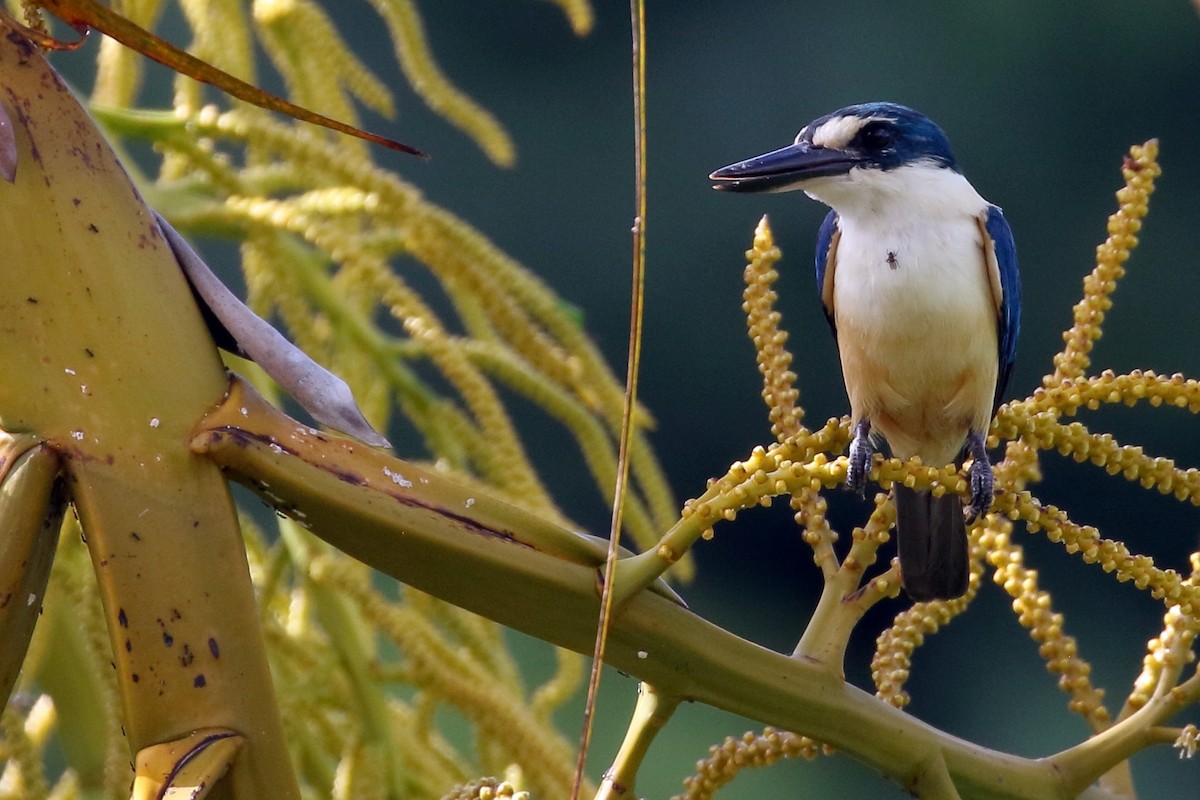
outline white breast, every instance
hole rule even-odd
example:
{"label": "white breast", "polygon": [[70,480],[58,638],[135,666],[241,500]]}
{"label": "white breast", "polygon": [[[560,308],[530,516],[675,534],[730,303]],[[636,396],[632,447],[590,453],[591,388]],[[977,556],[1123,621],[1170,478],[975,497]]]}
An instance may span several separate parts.
{"label": "white breast", "polygon": [[833,303],[844,375],[855,421],[867,417],[899,458],[919,455],[927,464],[944,465],[957,456],[970,429],[986,430],[991,414],[998,364],[997,321],[977,218],[988,205],[961,175],[945,169],[907,167],[887,172],[859,170],[831,186],[815,181],[807,190],[839,211],[841,235],[836,254]]}

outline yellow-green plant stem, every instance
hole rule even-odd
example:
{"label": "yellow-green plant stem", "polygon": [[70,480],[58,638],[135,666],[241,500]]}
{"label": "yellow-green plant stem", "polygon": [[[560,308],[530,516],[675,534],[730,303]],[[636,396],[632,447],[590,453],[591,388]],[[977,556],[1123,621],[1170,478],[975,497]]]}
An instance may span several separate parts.
{"label": "yellow-green plant stem", "polygon": [[0,644],[0,696],[8,697],[21,669],[44,598],[57,541],[57,534],[64,508],[61,492],[54,498],[54,485],[59,476],[61,463],[54,451],[27,436],[5,437],[0,446]]}
{"label": "yellow-green plant stem", "polygon": [[847,582],[840,575],[824,582],[817,607],[807,624],[804,632],[792,655],[824,666],[840,676],[844,675],[843,665],[845,652],[851,632],[863,613],[850,604],[850,596],[857,584],[848,591]]}
{"label": "yellow-green plant stem", "polygon": [[[76,773],[83,796],[89,800],[107,799],[106,774],[114,730],[118,727],[114,719],[115,709],[111,699],[110,675],[88,667],[98,664],[89,647],[85,615],[74,603],[79,598],[51,592],[48,596],[25,669],[25,678],[52,697],[58,716],[56,736],[72,769]],[[70,520],[63,527],[54,567],[57,578],[63,572],[81,572],[90,569],[86,548],[79,545],[80,530]]]}
{"label": "yellow-green plant stem", "polygon": [[[356,442],[300,424],[269,404],[241,379],[235,376],[222,402],[210,410],[193,432],[192,449],[233,470],[247,485],[284,513],[296,508],[289,499],[319,489],[356,488],[368,492],[368,508],[383,503],[378,510],[390,524],[414,531],[433,529],[477,531],[486,538],[500,538],[534,552],[542,552],[574,564],[594,567],[604,561],[606,541],[571,529],[500,500],[480,488],[461,484],[425,467],[406,462]],[[306,516],[296,519],[331,544],[373,566],[374,559],[343,548],[341,532],[351,537],[347,541],[360,541],[357,531],[335,532],[318,527]],[[651,585],[650,591],[683,606],[679,596],[662,581]],[[324,500],[355,509],[350,492],[340,500],[334,490]],[[316,473],[306,472],[306,466],[319,465]],[[633,555],[622,549],[624,558]],[[481,592],[491,587],[477,586]]]}
{"label": "yellow-green plant stem", "polygon": [[634,796],[636,775],[654,739],[670,719],[680,702],[679,698],[661,693],[649,684],[642,682],[638,688],[638,699],[624,739],[611,767],[606,772],[594,800],[617,800],[621,798]]}
{"label": "yellow-green plant stem", "polygon": [[847,556],[838,565],[829,539],[818,541],[823,547],[814,548],[818,561],[827,558],[834,563],[834,568],[824,572],[824,582],[820,599],[793,653],[794,657],[807,659],[843,674],[843,662],[848,641],[854,628],[869,608],[884,597],[897,595],[900,587],[898,565],[874,577],[862,586],[865,569],[874,563],[879,544],[884,540],[893,516],[890,506],[883,503],[883,495],[878,495],[876,508],[864,527],[855,530],[853,543]]}
{"label": "yellow-green plant stem", "polygon": [[[733,469],[741,471],[746,487],[742,493],[725,491],[719,486],[710,487],[695,503],[700,512],[686,514],[664,534],[656,547],[623,561],[615,582],[614,600],[618,607],[659,577],[689,550],[720,518],[732,519],[732,515],[748,505],[746,498],[752,494],[759,496],[778,494],[775,481],[782,478],[794,481],[799,486],[813,480],[828,488],[844,480],[846,462],[844,458],[831,461],[820,458],[805,464],[788,463],[785,475],[761,473],[758,457],[763,454],[760,447],[746,462],[735,464]],[[791,469],[794,465],[798,471],[793,474]]]}
{"label": "yellow-green plant stem", "polygon": [[8,243],[0,283],[0,429],[30,433],[62,460],[66,490],[77,511],[98,578],[120,690],[131,754],[203,727],[244,730],[253,742],[238,758],[227,779],[235,797],[295,797],[298,793],[275,704],[241,537],[228,488],[219,470],[185,448],[187,431],[225,391],[226,375],[190,292],[151,215],[85,111],[32,45],[0,14],[0,78],[19,156],[15,182],[0,182],[0,240]]}
{"label": "yellow-green plant stem", "polygon": [[923,800],[962,800],[943,759],[935,756],[922,765],[913,784],[909,787],[914,796]]}
{"label": "yellow-green plant stem", "polygon": [[[581,653],[591,653],[598,602],[593,580],[604,553],[580,535],[378,451],[298,425],[235,383],[228,398],[196,429],[192,447],[337,548],[414,587],[519,630]],[[1021,758],[977,746],[941,732],[841,680],[829,668],[769,651],[709,624],[657,590],[631,596],[610,632],[607,662],[675,697],[707,703],[779,728],[802,733],[852,755],[906,787],[916,786],[929,763],[942,758],[961,796],[983,800],[1064,800],[1078,796],[1107,766],[1065,776],[1053,760]],[[845,468],[837,467],[827,479],[838,482]],[[892,466],[885,463],[882,470],[890,480]]]}

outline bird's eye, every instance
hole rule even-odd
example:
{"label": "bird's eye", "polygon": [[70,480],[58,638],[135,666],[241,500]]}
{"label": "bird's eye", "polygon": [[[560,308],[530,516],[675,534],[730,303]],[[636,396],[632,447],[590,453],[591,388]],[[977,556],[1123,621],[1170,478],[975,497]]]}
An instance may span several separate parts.
{"label": "bird's eye", "polygon": [[869,151],[876,151],[885,149],[893,143],[895,132],[892,127],[884,123],[872,123],[863,127],[857,137],[859,143],[862,148]]}

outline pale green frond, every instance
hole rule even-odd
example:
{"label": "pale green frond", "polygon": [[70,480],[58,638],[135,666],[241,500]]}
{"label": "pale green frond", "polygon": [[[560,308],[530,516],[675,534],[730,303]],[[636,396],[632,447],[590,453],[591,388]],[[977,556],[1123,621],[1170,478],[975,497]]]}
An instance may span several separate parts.
{"label": "pale green frond", "polygon": [[[144,73],[145,57],[106,36],[101,42],[97,62],[96,78],[92,91],[92,100],[100,105],[123,107],[134,103],[140,90]],[[163,11],[163,0],[121,0],[113,4],[113,8],[142,27],[152,28]]]}
{"label": "pale green frond", "polygon": [[[253,81],[257,75],[251,29],[243,0],[177,0],[191,29],[193,39],[188,51],[242,80]],[[194,101],[197,96],[191,95],[193,101],[189,102],[180,94],[187,79],[179,76],[177,85],[176,108],[198,109],[200,104]]]}
{"label": "pale green frond", "polygon": [[510,137],[493,115],[451,84],[434,61],[425,38],[423,23],[414,3],[409,0],[370,0],[388,27],[396,46],[396,54],[410,84],[432,109],[471,136],[493,162],[500,166],[512,166],[516,157],[515,147]]}
{"label": "pale green frond", "polygon": [[[338,119],[356,124],[359,118],[347,95],[354,95],[369,107],[386,116],[395,114],[391,94],[379,79],[351,52],[327,15],[318,5],[304,0],[254,0],[253,14],[261,42],[288,85],[291,98],[297,103]],[[354,146],[365,146],[364,142],[356,142]]]}

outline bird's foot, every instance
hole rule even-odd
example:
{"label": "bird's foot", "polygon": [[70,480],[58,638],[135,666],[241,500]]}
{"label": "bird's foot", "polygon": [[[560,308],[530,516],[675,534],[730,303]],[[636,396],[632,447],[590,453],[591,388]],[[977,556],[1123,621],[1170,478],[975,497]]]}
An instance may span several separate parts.
{"label": "bird's foot", "polygon": [[870,440],[870,421],[862,420],[855,427],[855,434],[849,448],[846,487],[857,494],[860,498],[864,498],[868,472],[871,460],[874,453],[874,447]]}
{"label": "bird's foot", "polygon": [[967,523],[971,524],[990,510],[994,497],[994,478],[993,469],[988,457],[983,433],[972,430],[968,436],[967,449],[973,461],[969,471],[970,504],[967,510]]}

